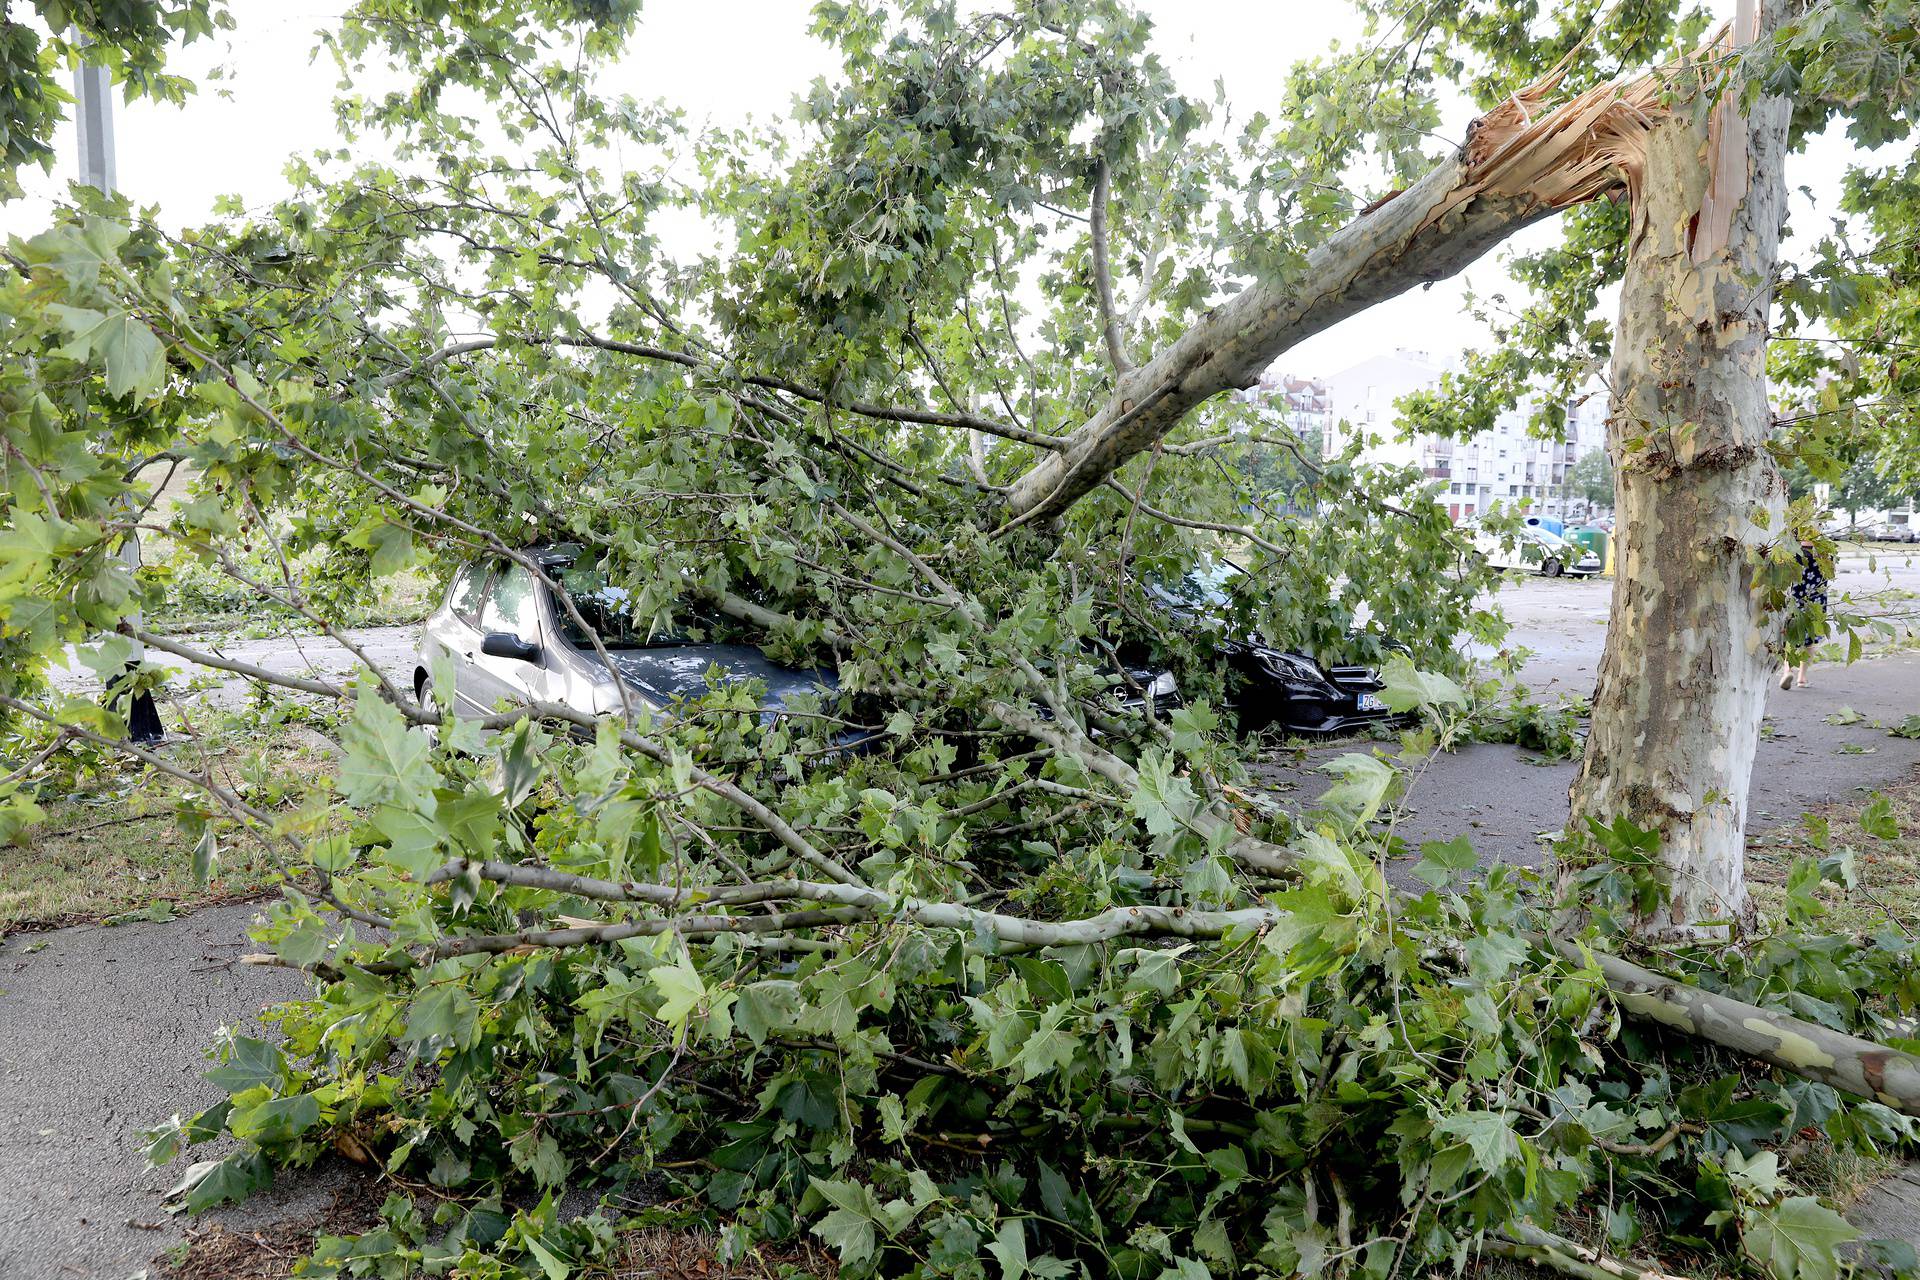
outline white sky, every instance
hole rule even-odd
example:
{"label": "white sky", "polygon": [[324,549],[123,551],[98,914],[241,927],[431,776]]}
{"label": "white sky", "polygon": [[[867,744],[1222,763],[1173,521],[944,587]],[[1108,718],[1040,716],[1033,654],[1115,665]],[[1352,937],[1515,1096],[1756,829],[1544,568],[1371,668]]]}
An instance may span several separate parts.
{"label": "white sky", "polygon": [[[116,104],[118,186],[138,202],[158,204],[163,223],[176,227],[206,220],[218,195],[237,194],[250,206],[268,202],[289,189],[281,171],[289,156],[338,145],[330,107],[337,75],[311,33],[329,22],[330,7],[307,0],[232,0],[236,26],[229,44],[203,42],[176,55],[173,68],[203,84],[184,109],[148,103]],[[815,77],[838,71],[831,51],[808,34],[811,5],[804,0],[647,0],[639,33],[607,88],[681,105],[694,123],[708,118],[718,126],[781,115]],[[1273,105],[1290,62],[1358,35],[1359,19],[1339,0],[1142,0],[1157,25],[1156,47],[1190,95],[1210,99],[1215,78],[1222,80],[1237,118]],[[1444,361],[1489,338],[1461,303],[1467,287],[1484,296],[1509,283],[1495,253],[1449,281],[1403,294],[1304,343],[1282,358],[1279,368],[1303,376],[1335,373],[1384,350],[1408,346]],[[67,127],[54,174],[24,174],[30,197],[0,207],[0,235],[33,233],[45,224],[51,200],[75,174],[72,126]],[[1843,142],[1823,139],[1789,171],[1790,183],[1830,193],[1849,156]],[[1511,239],[1508,250],[1551,243],[1558,233],[1549,222]],[[1800,231],[1823,229],[1797,194],[1791,202]],[[204,82],[204,72],[218,63],[227,69],[224,82]],[[1467,121],[1448,121],[1456,136]]]}

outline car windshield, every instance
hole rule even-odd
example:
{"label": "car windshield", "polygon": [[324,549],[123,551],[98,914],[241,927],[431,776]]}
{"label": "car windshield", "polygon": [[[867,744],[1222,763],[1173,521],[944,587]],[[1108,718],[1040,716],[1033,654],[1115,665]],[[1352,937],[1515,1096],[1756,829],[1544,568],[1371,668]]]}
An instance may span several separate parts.
{"label": "car windshield", "polygon": [[1217,610],[1229,608],[1232,604],[1227,589],[1231,579],[1243,571],[1225,560],[1204,561],[1191,572],[1179,579],[1171,581],[1157,579],[1150,585],[1171,604],[1193,608],[1205,606]]}
{"label": "car windshield", "polygon": [[[568,571],[562,580],[581,618],[609,650],[673,646],[697,643],[689,628],[711,631],[711,620],[697,611],[679,610],[670,626],[649,625],[648,619],[635,619],[633,594],[626,588],[608,583],[595,571]],[[575,648],[586,650],[594,648],[592,640],[556,598],[553,611],[563,639]]]}

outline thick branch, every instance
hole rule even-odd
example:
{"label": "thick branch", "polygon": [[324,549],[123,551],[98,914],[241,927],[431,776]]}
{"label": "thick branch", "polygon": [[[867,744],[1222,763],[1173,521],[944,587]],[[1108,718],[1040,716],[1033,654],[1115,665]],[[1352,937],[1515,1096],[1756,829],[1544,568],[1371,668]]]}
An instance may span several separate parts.
{"label": "thick branch", "polygon": [[1102,315],[1104,337],[1110,359],[1117,376],[1131,372],[1132,366],[1125,353],[1123,335],[1113,293],[1110,266],[1107,227],[1107,211],[1110,195],[1110,168],[1104,157],[1098,163],[1090,210],[1091,254],[1093,275]]}
{"label": "thick branch", "polygon": [[1007,502],[1015,524],[1049,519],[1062,513],[1124,463],[1172,429],[1197,405],[1224,391],[1251,386],[1279,354],[1315,333],[1414,286],[1448,277],[1517,230],[1561,208],[1633,186],[1639,158],[1639,145],[1657,105],[1658,77],[1589,91],[1550,111],[1544,105],[1564,71],[1560,69],[1478,120],[1466,146],[1406,190],[1375,206],[1313,250],[1298,277],[1259,281],[1215,309],[1144,366],[1120,378],[1112,396],[1095,417],[1067,437],[1065,449],[1040,461],[1013,487]]}
{"label": "thick branch", "polygon": [[[1872,1099],[1910,1115],[1920,1115],[1920,1058],[1779,1012],[1691,986],[1606,953],[1590,953],[1621,1007],[1629,1012],[1748,1055],[1855,1096]],[[1560,940],[1555,948],[1573,963],[1588,964],[1589,955],[1573,941]]]}

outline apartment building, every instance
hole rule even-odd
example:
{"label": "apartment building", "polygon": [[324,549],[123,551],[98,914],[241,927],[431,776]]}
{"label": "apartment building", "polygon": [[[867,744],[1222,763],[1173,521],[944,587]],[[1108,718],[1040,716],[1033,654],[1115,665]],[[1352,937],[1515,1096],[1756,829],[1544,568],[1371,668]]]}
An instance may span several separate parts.
{"label": "apartment building", "polygon": [[1328,385],[1323,380],[1269,372],[1261,377],[1256,385],[1239,393],[1242,400],[1263,406],[1279,415],[1286,425],[1303,438],[1324,438],[1333,425]]}
{"label": "apartment building", "polygon": [[1426,352],[1403,349],[1374,356],[1324,380],[1329,426],[1324,437],[1327,454],[1339,453],[1356,435],[1363,440],[1362,459],[1376,464],[1418,466],[1430,480],[1442,483],[1439,498],[1456,522],[1483,514],[1497,505],[1526,505],[1531,514],[1568,518],[1585,516],[1585,502],[1574,492],[1570,477],[1576,461],[1605,444],[1605,397],[1597,391],[1568,406],[1567,438],[1558,442],[1538,439],[1528,434],[1529,401],[1498,417],[1492,430],[1468,442],[1428,435],[1404,436],[1394,402],[1410,392],[1436,386],[1447,367]]}

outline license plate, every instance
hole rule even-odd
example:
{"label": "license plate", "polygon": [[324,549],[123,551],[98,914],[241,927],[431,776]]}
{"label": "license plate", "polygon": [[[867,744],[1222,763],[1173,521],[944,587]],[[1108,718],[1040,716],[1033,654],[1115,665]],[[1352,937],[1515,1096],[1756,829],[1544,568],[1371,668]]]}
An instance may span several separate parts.
{"label": "license plate", "polygon": [[1357,706],[1359,711],[1382,711],[1387,710],[1387,706],[1379,695],[1371,693],[1362,693],[1357,696]]}

